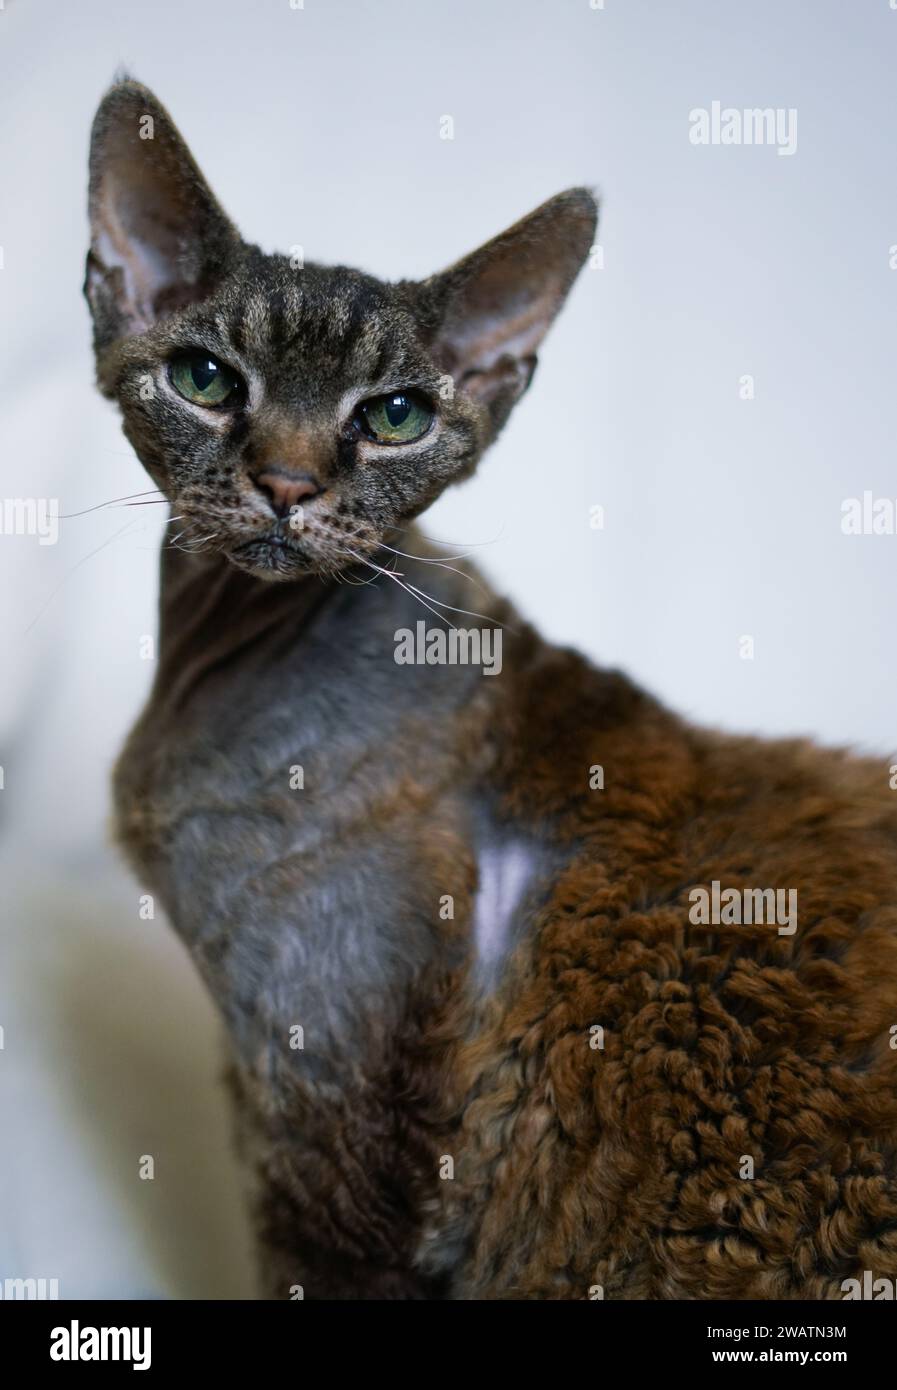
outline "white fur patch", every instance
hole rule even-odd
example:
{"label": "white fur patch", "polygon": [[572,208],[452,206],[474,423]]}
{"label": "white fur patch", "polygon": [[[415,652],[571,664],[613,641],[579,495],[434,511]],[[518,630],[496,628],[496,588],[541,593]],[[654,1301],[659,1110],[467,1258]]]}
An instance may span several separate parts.
{"label": "white fur patch", "polygon": [[531,850],[523,840],[511,840],[485,846],[478,856],[479,882],[474,905],[474,937],[478,966],[481,973],[489,975],[502,960],[508,948],[513,920],[534,874],[535,867]]}

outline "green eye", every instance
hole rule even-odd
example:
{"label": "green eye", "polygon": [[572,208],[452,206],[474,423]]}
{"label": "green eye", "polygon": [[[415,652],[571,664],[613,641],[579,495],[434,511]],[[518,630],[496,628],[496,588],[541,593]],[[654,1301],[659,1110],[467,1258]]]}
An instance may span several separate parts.
{"label": "green eye", "polygon": [[212,407],[221,405],[228,401],[233,402],[242,392],[242,382],[235,373],[205,352],[198,351],[185,354],[174,361],[170,369],[170,378],[176,390],[187,400],[195,404]]}
{"label": "green eye", "polygon": [[423,399],[414,392],[397,392],[362,403],[358,412],[362,427],[369,436],[380,443],[406,443],[420,438],[429,428],[433,418],[433,411]]}

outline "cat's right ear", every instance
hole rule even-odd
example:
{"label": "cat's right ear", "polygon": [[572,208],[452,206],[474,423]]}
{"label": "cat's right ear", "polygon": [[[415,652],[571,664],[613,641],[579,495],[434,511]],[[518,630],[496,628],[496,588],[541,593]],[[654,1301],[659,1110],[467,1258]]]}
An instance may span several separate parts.
{"label": "cat's right ear", "polygon": [[94,319],[95,346],[99,349],[120,338],[142,333],[168,312],[206,297],[228,269],[240,246],[239,236],[219,206],[167,112],[148,89],[130,79],[116,83],[104,96],[93,123],[90,153],[89,206],[91,237],[84,290]]}

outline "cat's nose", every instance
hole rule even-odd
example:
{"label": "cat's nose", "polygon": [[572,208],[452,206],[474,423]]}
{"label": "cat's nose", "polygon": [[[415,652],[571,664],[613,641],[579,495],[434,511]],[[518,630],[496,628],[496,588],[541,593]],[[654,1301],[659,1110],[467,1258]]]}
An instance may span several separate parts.
{"label": "cat's nose", "polygon": [[257,487],[267,495],[276,514],[281,517],[287,517],[293,508],[317,496],[323,489],[318,480],[308,474],[295,474],[271,469],[256,476],[254,480]]}

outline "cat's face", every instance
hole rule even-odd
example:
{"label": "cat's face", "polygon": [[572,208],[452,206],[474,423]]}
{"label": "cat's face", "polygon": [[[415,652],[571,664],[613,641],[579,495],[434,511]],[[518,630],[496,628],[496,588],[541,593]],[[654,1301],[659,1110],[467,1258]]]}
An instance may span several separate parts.
{"label": "cat's face", "polygon": [[299,264],[243,243],[216,203],[168,116],[147,90],[128,81],[110,89],[96,117],[91,152],[91,242],[86,290],[93,314],[100,387],[122,406],[125,432],[151,476],[172,504],[176,532],[185,548],[216,550],[243,569],[273,579],[348,569],[385,543],[401,548],[401,527],[433,501],[445,487],[469,474],[530,381],[538,346],[591,244],[595,225],[595,202],[584,189],[561,195],[449,270],[424,282],[389,285],[356,271]]}
{"label": "cat's face", "polygon": [[373,552],[384,538],[401,549],[398,528],[432,501],[447,484],[469,473],[488,439],[481,413],[419,343],[416,319],[401,293],[355,272],[311,267],[297,273],[286,259],[251,254],[204,303],[170,315],[143,334],[123,340],[116,352],[115,393],[123,408],[126,433],[156,483],[170,499],[184,543],[219,549],[238,565],[269,577],[288,577],[309,569],[334,572]]}

